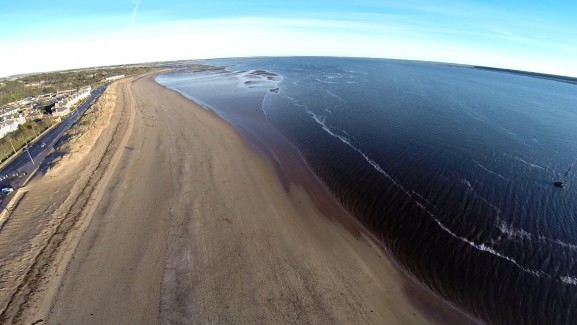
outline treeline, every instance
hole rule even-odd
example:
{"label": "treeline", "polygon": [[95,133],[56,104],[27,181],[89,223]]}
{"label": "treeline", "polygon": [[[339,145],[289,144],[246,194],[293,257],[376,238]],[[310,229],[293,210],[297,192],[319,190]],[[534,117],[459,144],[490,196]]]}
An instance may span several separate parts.
{"label": "treeline", "polygon": [[54,72],[37,74],[24,76],[13,80],[4,80],[0,81],[0,105],[2,105],[29,97],[34,97],[43,94],[63,90],[78,88],[86,86],[95,86],[106,78],[115,75],[132,75],[144,73],[150,71],[155,68],[148,66],[116,66],[118,67],[96,68],[70,71]]}
{"label": "treeline", "polygon": [[51,126],[54,121],[49,118],[44,118],[42,119],[20,125],[18,130],[10,133],[0,139],[0,162],[3,162],[17,151],[36,138],[36,136]]}

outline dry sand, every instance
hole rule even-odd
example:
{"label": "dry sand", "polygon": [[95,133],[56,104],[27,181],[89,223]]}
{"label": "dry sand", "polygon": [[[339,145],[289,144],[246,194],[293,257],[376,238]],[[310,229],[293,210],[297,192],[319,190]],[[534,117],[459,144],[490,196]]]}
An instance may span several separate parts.
{"label": "dry sand", "polygon": [[271,161],[242,140],[236,131],[213,113],[156,84],[150,77],[116,82],[106,93],[100,103],[71,134],[71,141],[59,148],[63,155],[45,176],[38,177],[18,193],[21,197],[0,233],[0,323],[75,324],[203,324],[207,323],[324,324],[412,324],[443,323],[464,324],[472,321],[415,283],[394,265],[371,239],[323,216],[316,201],[300,186],[281,183]]}

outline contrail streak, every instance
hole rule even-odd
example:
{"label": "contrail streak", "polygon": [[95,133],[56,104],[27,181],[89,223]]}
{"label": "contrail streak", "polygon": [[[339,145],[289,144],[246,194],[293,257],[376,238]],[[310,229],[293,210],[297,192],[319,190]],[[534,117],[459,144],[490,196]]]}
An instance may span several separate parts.
{"label": "contrail streak", "polygon": [[133,25],[135,23],[136,19],[137,11],[140,5],[141,1],[138,1],[132,11],[130,23],[129,22],[129,27]]}

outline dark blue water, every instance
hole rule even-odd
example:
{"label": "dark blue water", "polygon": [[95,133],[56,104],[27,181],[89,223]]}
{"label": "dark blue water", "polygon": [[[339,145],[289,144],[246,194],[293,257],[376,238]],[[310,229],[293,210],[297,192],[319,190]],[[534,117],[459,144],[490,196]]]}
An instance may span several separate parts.
{"label": "dark blue water", "polygon": [[[158,77],[157,81],[197,101],[230,117],[235,101],[244,101],[263,110],[266,116],[301,152],[311,167],[346,208],[389,249],[408,270],[433,290],[487,322],[498,324],[564,324],[577,323],[577,169],[564,176],[567,169],[577,158],[577,85],[511,74],[438,64],[366,59],[314,58],[273,58],[258,60],[226,60],[214,62],[229,66],[225,72],[197,73],[182,72]],[[251,72],[257,68],[276,73],[278,78]],[[555,188],[552,183],[562,178],[566,183],[566,188]],[[278,93],[268,90],[278,87]]]}

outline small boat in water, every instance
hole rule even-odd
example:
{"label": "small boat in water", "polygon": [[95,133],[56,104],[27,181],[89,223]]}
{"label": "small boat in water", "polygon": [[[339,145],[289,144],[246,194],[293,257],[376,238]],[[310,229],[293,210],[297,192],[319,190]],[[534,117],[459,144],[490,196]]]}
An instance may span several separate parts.
{"label": "small boat in water", "polygon": [[[557,187],[563,188],[565,185],[565,183],[561,180],[557,180],[559,181],[555,181],[553,184]],[[564,178],[567,178],[569,172],[575,163],[575,160],[569,167],[564,176]]]}

